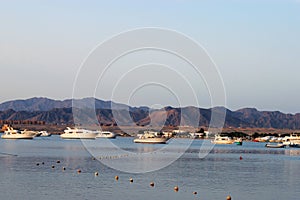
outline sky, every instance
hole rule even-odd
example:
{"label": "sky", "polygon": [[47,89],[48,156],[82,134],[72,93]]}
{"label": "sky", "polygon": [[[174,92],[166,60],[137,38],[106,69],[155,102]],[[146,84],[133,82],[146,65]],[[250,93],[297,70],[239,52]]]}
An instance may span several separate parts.
{"label": "sky", "polygon": [[[34,97],[45,97],[62,100],[73,97],[76,90],[76,97],[82,97],[94,95],[98,98],[136,105],[177,105],[180,98],[180,105],[186,105],[193,104],[202,107],[208,107],[212,105],[210,86],[203,77],[196,77],[188,64],[177,58],[161,52],[153,51],[146,51],[134,53],[118,60],[105,75],[87,94],[83,89],[90,87],[84,80],[89,81],[89,77],[80,77],[82,66],[89,59],[89,55],[104,41],[126,31],[148,27],[157,27],[163,29],[172,30],[191,38],[203,47],[215,65],[224,84],[224,92],[226,99],[223,103],[228,109],[235,110],[246,107],[254,107],[260,110],[279,111],[287,113],[300,113],[300,107],[300,38],[300,1],[294,0],[158,0],[147,1],[143,0],[113,1],[70,1],[46,0],[42,1],[0,0],[0,49],[1,89],[0,102],[17,99],[24,99]],[[164,84],[143,85],[143,80],[151,81],[151,77],[156,78],[153,82],[164,80]],[[82,80],[81,90],[74,89],[79,76]],[[145,65],[129,74],[130,68]],[[184,48],[183,44],[174,42],[174,45]],[[194,92],[198,102],[192,101]],[[121,44],[115,48],[125,46]],[[193,88],[192,92],[186,89]],[[153,64],[147,68],[148,63]],[[134,43],[134,39],[128,41]]]}

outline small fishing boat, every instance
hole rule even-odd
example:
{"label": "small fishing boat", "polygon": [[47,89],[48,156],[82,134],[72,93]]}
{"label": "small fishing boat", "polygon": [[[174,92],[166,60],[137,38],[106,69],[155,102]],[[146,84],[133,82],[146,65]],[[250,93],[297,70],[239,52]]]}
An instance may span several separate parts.
{"label": "small fishing boat", "polygon": [[233,140],[227,136],[224,136],[216,135],[214,140],[210,141],[214,144],[233,144],[234,142],[234,140]]}
{"label": "small fishing boat", "polygon": [[111,139],[115,139],[117,135],[117,134],[114,133],[109,131],[98,131],[97,136],[96,134],[96,138],[102,138]]}
{"label": "small fishing boat", "polygon": [[240,137],[239,139],[237,139],[233,142],[237,145],[242,145],[243,143],[243,141]]}
{"label": "small fishing boat", "polygon": [[285,145],[281,143],[274,144],[268,143],[265,145],[265,147],[270,148],[285,148],[286,145]]}
{"label": "small fishing boat", "polygon": [[48,137],[52,135],[53,134],[46,132],[48,131],[40,131],[37,133],[41,136],[39,137]]}

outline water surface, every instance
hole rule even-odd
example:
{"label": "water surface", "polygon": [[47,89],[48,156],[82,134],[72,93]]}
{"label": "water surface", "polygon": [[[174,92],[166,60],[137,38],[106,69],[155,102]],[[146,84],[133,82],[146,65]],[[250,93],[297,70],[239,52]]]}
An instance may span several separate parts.
{"label": "water surface", "polygon": [[[265,148],[263,143],[244,142],[243,146],[229,145],[216,145],[212,151],[202,160],[198,156],[202,140],[195,140],[185,154],[168,166],[160,170],[148,173],[136,174],[127,173],[110,168],[97,160],[91,159],[95,156],[90,154],[80,140],[63,140],[56,136],[52,136],[48,138],[36,138],[32,140],[6,140],[0,139],[0,199],[95,199],[108,200],[120,199],[124,200],[183,199],[225,199],[229,193],[233,199],[262,199],[266,200],[283,199],[299,199],[300,193],[300,149],[271,149]],[[128,152],[152,153],[164,146],[162,145],[133,144],[132,138],[118,138],[112,141],[117,146]],[[102,139],[98,139],[88,142],[90,147],[94,146],[93,152],[99,152],[99,158],[106,160],[110,159],[122,165],[127,160],[125,155],[113,154],[111,149],[105,145],[106,141]],[[153,161],[146,161],[145,165],[159,162],[180,150],[185,142],[184,138],[180,140],[172,150],[166,150],[164,155],[159,157]],[[179,185],[179,192],[174,192],[173,187]],[[133,177],[134,182],[130,184],[129,177]],[[118,182],[114,179],[116,175],[120,176]],[[148,186],[153,180],[155,187]],[[95,171],[99,171],[99,176],[94,175]],[[77,169],[81,169],[81,174],[77,173]],[[134,166],[134,161],[130,164]],[[198,194],[194,195],[195,190]]]}

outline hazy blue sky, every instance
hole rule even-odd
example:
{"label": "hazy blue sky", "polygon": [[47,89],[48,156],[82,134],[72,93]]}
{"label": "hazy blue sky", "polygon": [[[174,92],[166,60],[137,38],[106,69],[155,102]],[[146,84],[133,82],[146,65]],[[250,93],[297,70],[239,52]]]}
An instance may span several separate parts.
{"label": "hazy blue sky", "polygon": [[[73,85],[78,68],[93,48],[102,41],[120,32],[139,27],[161,27],[175,30],[185,34],[200,43],[208,52],[218,67],[222,76],[226,90],[228,108],[234,110],[244,107],[255,107],[261,110],[276,110],[293,113],[300,112],[300,1],[294,0],[176,0],[97,1],[37,1],[28,1],[0,0],[0,58],[1,76],[0,80],[1,88],[0,102],[15,99],[22,99],[37,96],[42,96],[57,99],[63,99],[72,97]],[[108,99],[108,97],[97,91],[97,98]],[[207,102],[203,102],[203,107],[209,106]],[[167,104],[167,100],[156,103]],[[141,104],[143,99],[138,100]],[[118,101],[122,99],[113,99]]]}

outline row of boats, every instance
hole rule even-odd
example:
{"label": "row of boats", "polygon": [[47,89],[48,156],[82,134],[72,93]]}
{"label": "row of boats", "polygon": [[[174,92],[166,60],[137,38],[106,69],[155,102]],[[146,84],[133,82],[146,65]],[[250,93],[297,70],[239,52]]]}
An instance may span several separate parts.
{"label": "row of boats", "polygon": [[[74,128],[67,127],[64,131],[65,132],[59,136],[63,139],[91,139],[102,138],[113,139],[117,137],[117,134],[114,133],[109,131],[104,131],[96,130],[96,131],[84,129]],[[32,139],[35,137],[47,137],[52,135],[47,132],[45,131],[38,131],[40,132],[26,130],[22,131],[16,130],[11,127],[7,127],[3,134],[1,136],[2,139]],[[163,144],[165,144],[168,140],[169,138],[159,134],[158,132],[149,131],[145,131],[145,133],[143,134],[139,134],[133,141],[136,143]]]}
{"label": "row of boats", "polygon": [[[117,134],[107,131],[92,131],[84,129],[72,128],[68,127],[63,131],[65,132],[59,136],[63,139],[86,139],[105,138],[116,138]],[[11,127],[7,127],[3,134],[1,136],[2,139],[32,139],[35,137],[48,137],[52,135],[46,131],[34,131],[26,130],[26,129],[22,131],[14,129]]]}
{"label": "row of boats", "polygon": [[[72,128],[68,127],[63,131],[65,132],[59,136],[63,139],[89,139],[104,138],[113,139],[117,137],[117,134],[109,131],[91,130],[84,129],[80,128]],[[48,137],[52,135],[46,131],[35,131],[25,130],[21,131],[13,129],[12,127],[8,126],[5,130],[1,137],[3,139],[32,139],[35,137]],[[144,134],[138,134],[136,138],[133,141],[136,143],[165,144],[170,138],[172,138],[158,132],[152,131],[144,131]],[[289,135],[291,136],[286,136],[280,139],[280,142],[272,143],[267,143],[265,147],[274,148],[282,148],[286,146],[295,147],[300,147],[300,136],[294,134]],[[215,135],[215,138],[211,142],[215,144],[231,144],[242,145],[243,141],[241,138],[233,139],[227,136]]]}
{"label": "row of boats", "polygon": [[300,136],[296,134],[292,134],[289,136],[282,137],[278,137],[266,136],[261,138],[257,138],[252,141],[257,142],[268,142],[265,146],[269,148],[283,148],[288,146],[291,147],[296,147],[300,148]]}
{"label": "row of boats", "polygon": [[47,137],[51,136],[51,133],[49,133],[46,131],[34,131],[26,130],[26,129],[22,131],[14,129],[11,127],[7,127],[3,134],[1,136],[2,139],[33,139],[35,137]]}
{"label": "row of boats", "polygon": [[[290,136],[286,136],[282,138],[275,140],[263,140],[259,141],[260,142],[268,142],[265,146],[265,147],[272,148],[283,148],[287,146],[292,147],[296,147],[300,148],[300,136],[295,134],[291,134]],[[224,136],[216,135],[214,140],[212,140],[212,143],[217,144],[233,144],[242,145],[242,139],[240,138],[234,140],[227,136]],[[258,142],[258,141],[256,141],[254,142]]]}

